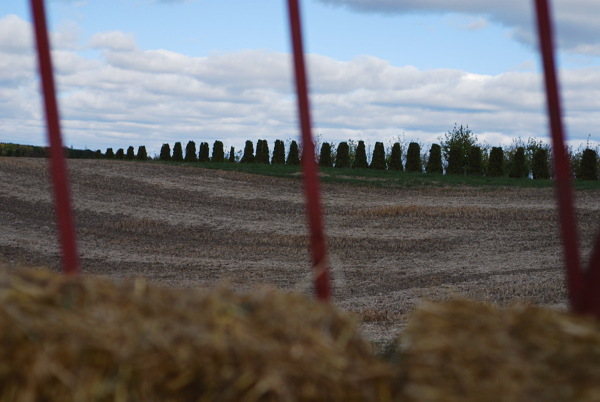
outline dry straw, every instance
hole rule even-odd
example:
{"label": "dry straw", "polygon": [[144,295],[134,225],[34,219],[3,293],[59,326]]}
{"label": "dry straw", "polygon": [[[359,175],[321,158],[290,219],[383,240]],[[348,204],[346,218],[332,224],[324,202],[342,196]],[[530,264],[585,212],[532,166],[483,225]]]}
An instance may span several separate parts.
{"label": "dry straw", "polygon": [[0,271],[0,401],[305,401],[390,401],[394,374],[392,367],[374,358],[369,343],[360,336],[355,320],[331,306],[310,300],[300,295],[265,289],[248,294],[238,294],[223,288],[206,291],[161,288],[149,285],[141,279],[116,283],[106,279],[57,275],[41,270]]}

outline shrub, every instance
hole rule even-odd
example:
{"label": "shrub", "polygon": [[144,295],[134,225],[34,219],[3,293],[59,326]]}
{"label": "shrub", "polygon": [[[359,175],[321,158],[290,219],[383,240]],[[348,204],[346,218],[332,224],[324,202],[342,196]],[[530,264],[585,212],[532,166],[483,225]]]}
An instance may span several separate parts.
{"label": "shrub", "polygon": [[145,146],[141,146],[138,148],[137,159],[140,160],[144,160],[142,161],[148,160],[148,156],[147,154],[146,147]]}
{"label": "shrub", "polygon": [[525,152],[524,147],[518,147],[514,153],[511,159],[510,164],[509,177],[514,178],[522,178],[528,176],[528,169],[526,165]]}
{"label": "shrub", "polygon": [[171,160],[171,152],[169,144],[166,143],[162,145],[160,153],[159,160],[163,161],[167,161]]}
{"label": "shrub", "polygon": [[548,160],[548,150],[543,148],[538,148],[534,153],[532,159],[532,169],[533,179],[550,179],[550,172]]}
{"label": "shrub", "polygon": [[426,167],[426,173],[430,173],[443,174],[442,158],[441,153],[441,146],[437,144],[432,144],[429,153],[429,158]]}
{"label": "shrub", "polygon": [[338,146],[336,151],[335,168],[350,168],[350,158],[349,147],[347,142],[341,142]]}
{"label": "shrub", "polygon": [[189,141],[187,145],[186,144],[185,157],[185,161],[188,162],[197,162],[198,160],[197,156],[196,155],[196,145],[194,141]]}
{"label": "shrub", "polygon": [[233,163],[235,162],[235,148],[232,146],[230,149],[229,158],[228,162]]}
{"label": "shrub", "polygon": [[446,169],[446,175],[463,175],[463,169],[461,153],[461,149],[457,146],[452,146],[449,151],[448,158],[448,165]]}
{"label": "shrub", "polygon": [[401,156],[402,158],[402,153],[400,145],[398,142],[397,142],[392,145],[390,160],[389,167],[390,170],[394,170],[403,171],[403,166]]}
{"label": "shrub", "polygon": [[490,152],[489,163],[488,169],[487,176],[494,177],[499,177],[504,176],[504,153],[502,147],[493,147]]}
{"label": "shrub", "polygon": [[288,165],[299,165],[300,163],[299,154],[299,150],[298,145],[296,141],[292,141],[290,145],[290,151],[289,149],[288,157],[286,163]]}
{"label": "shrub", "polygon": [[321,147],[319,159],[319,166],[324,167],[333,167],[333,164],[331,158],[331,146],[328,142],[324,142]]}
{"label": "shrub", "polygon": [[178,162],[182,162],[183,160],[183,151],[182,146],[180,142],[176,142],[173,149],[173,153],[172,160]]}
{"label": "shrub", "polygon": [[268,142],[265,140],[261,140],[259,139],[257,143],[255,162],[258,163],[269,164],[269,153]]}
{"label": "shrub", "polygon": [[213,145],[212,157],[211,161],[217,163],[223,163],[225,159],[224,151],[224,147],[222,142],[217,140]]}
{"label": "shrub", "polygon": [[135,155],[133,146],[129,146],[127,151],[125,159],[129,160],[133,160],[135,159]]}
{"label": "shrub", "polygon": [[254,163],[254,147],[252,141],[247,140],[249,141],[246,141],[243,156],[240,162],[241,163]]}
{"label": "shrub", "polygon": [[482,156],[482,152],[480,147],[476,146],[472,146],[469,155],[467,171],[467,175],[477,176],[481,176],[483,172]]}
{"label": "shrub", "polygon": [[124,150],[121,148],[117,150],[115,157],[116,159],[120,159],[120,160],[124,159]]}
{"label": "shrub", "polygon": [[[460,159],[461,174],[463,174],[468,165],[468,159],[471,147],[476,145],[477,137],[472,132],[467,125],[466,127],[461,126],[459,127],[455,124],[454,128],[446,134],[443,140],[440,139],[444,158],[450,165],[450,152],[453,147],[458,147],[459,151]],[[446,172],[448,174],[448,168]]]}
{"label": "shrub", "polygon": [[382,142],[376,142],[375,145],[372,157],[372,161],[370,167],[372,169],[381,170],[385,170],[387,166],[385,160],[385,151],[384,146]]}
{"label": "shrub", "polygon": [[364,141],[363,142],[362,140],[358,142],[358,145],[356,149],[356,153],[354,162],[351,168],[364,169],[368,168],[368,166]]}
{"label": "shrub", "polygon": [[596,151],[588,148],[583,151],[581,159],[581,164],[577,178],[584,180],[598,180],[597,169],[597,155]]}
{"label": "shrub", "polygon": [[420,151],[420,145],[412,141],[409,145],[407,153],[406,170],[408,172],[417,172],[422,173],[422,165]]}
{"label": "shrub", "polygon": [[112,148],[107,148],[107,150],[105,154],[105,159],[114,159],[115,156]]}
{"label": "shrub", "polygon": [[283,141],[279,140],[276,140],[275,142],[272,160],[271,161],[272,164],[285,164],[285,147]]}
{"label": "shrub", "polygon": [[100,159],[102,158],[102,154],[101,150],[97,150],[94,154],[94,158],[96,159]]}
{"label": "shrub", "polygon": [[201,142],[200,145],[199,150],[198,161],[203,163],[210,162],[209,151],[209,144],[206,142]]}

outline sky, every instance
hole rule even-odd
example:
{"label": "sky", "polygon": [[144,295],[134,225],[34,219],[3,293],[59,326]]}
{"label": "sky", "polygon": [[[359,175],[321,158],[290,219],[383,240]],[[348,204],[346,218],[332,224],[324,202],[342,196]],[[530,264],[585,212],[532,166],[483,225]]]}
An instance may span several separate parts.
{"label": "sky", "polygon": [[[267,139],[271,146],[276,139],[287,140],[299,138],[286,1],[273,0],[46,0],[62,127],[65,145],[91,150],[145,145],[151,155],[159,152],[162,143],[220,141],[241,151],[246,140]],[[303,26],[314,134],[322,140],[336,143],[350,139],[389,143],[398,140],[419,142],[424,146],[436,142],[456,124],[469,126],[481,144],[508,145],[518,138],[548,138],[545,100],[533,13],[533,0],[301,0]],[[553,0],[552,6],[556,29],[557,57],[567,139],[572,146],[600,143],[600,7],[598,0]],[[0,5],[0,141],[44,146],[46,139],[28,0],[1,0]]]}

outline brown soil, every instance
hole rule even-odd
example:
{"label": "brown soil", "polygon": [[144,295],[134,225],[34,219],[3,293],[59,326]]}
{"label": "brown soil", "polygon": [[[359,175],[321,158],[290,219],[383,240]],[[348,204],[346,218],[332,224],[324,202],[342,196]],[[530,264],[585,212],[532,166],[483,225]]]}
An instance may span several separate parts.
{"label": "brown soil", "polygon": [[[440,300],[457,294],[504,304],[518,299],[562,309],[566,304],[560,244],[553,189],[515,189],[484,191],[480,189],[456,189],[395,190],[337,185],[323,185],[323,198],[332,270],[335,304],[362,315],[364,332],[373,340],[389,339],[401,329],[412,309],[424,298]],[[226,281],[243,291],[265,283],[310,294],[312,290],[301,180],[146,163],[93,160],[69,160],[69,165],[83,273],[117,278],[143,276],[154,282],[175,287],[211,286]],[[59,270],[59,257],[46,159],[0,158],[0,258],[12,264],[43,265]],[[600,216],[600,191],[577,192],[578,215],[584,259],[589,253]]]}

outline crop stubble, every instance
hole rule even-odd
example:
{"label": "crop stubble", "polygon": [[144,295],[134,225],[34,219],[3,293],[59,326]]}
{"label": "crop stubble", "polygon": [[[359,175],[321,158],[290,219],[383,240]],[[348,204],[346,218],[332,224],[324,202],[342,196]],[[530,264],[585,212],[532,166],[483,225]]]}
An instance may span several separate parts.
{"label": "crop stubble", "polygon": [[[337,185],[323,185],[323,200],[332,267],[334,301],[338,306],[358,313],[363,319],[363,330],[373,340],[387,339],[400,330],[414,306],[425,298],[439,300],[458,295],[505,304],[517,299],[558,308],[565,307],[565,292],[554,197],[551,189],[510,189],[490,191],[465,188],[427,189],[383,189]],[[83,273],[118,278],[144,276],[157,283],[175,287],[212,286],[225,280],[243,292],[263,283],[311,294],[303,195],[300,181],[162,164],[95,160],[69,160],[80,252]],[[43,265],[59,270],[59,259],[46,159],[0,158],[0,258],[12,264]],[[577,206],[584,256],[589,252],[600,216],[599,191],[577,192]]]}

